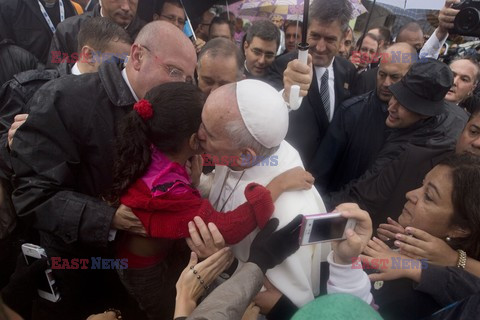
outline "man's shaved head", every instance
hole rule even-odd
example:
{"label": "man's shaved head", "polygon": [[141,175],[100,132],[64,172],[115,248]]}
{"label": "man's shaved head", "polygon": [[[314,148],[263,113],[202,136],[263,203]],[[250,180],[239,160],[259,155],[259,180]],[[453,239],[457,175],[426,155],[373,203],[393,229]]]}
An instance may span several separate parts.
{"label": "man's shaved head", "polygon": [[193,45],[189,39],[176,27],[170,23],[162,21],[153,21],[142,28],[132,46],[126,68],[128,78],[136,94],[140,99],[152,88],[163,83],[181,81],[190,81],[193,77],[196,64],[196,53]]}

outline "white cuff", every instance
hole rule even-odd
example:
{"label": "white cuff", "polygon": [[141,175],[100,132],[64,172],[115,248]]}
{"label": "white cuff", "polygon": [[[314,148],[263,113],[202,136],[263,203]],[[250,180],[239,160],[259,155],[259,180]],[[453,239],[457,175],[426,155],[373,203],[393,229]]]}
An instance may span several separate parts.
{"label": "white cuff", "polygon": [[117,230],[115,229],[110,229],[108,239],[109,242],[114,241],[116,236]]}
{"label": "white cuff", "polygon": [[367,274],[361,269],[356,269],[352,267],[352,264],[346,265],[338,264],[334,262],[333,257],[334,252],[331,250],[327,258],[329,265],[330,275],[327,284],[327,293],[346,293],[354,295],[360,298],[369,304],[371,304],[373,300],[373,296],[370,292],[371,284]]}

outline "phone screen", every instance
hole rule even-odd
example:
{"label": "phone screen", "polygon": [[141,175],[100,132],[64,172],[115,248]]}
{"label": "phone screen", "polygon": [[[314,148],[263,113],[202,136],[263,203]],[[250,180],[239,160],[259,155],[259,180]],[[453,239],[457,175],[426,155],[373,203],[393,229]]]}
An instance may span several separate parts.
{"label": "phone screen", "polygon": [[336,217],[327,219],[319,219],[313,221],[312,228],[309,241],[310,243],[315,242],[324,241],[334,239],[339,239],[343,237],[343,236],[348,219],[340,216]]}

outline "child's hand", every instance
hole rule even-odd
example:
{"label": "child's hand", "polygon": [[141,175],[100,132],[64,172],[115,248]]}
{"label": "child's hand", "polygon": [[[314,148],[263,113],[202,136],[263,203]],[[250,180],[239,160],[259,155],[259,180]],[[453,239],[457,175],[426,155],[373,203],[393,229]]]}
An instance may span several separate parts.
{"label": "child's hand", "polygon": [[271,183],[274,183],[279,185],[282,191],[308,190],[312,188],[314,182],[314,178],[311,174],[300,167],[296,167],[286,171],[274,178]]}

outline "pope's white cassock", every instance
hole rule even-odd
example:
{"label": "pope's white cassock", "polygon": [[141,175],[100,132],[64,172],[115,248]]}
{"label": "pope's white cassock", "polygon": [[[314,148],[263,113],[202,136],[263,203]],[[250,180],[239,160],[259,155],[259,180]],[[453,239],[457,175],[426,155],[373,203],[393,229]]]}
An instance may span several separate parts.
{"label": "pope's white cassock", "polygon": [[[267,160],[255,166],[239,171],[235,171],[226,166],[216,166],[214,173],[213,183],[209,196],[210,202],[220,211],[226,211],[233,210],[246,201],[244,190],[249,183],[255,182],[265,186],[278,175],[297,166],[303,166],[301,159],[297,151],[287,142],[283,141],[288,127],[288,110],[282,111],[279,119],[279,112],[272,112],[272,108],[281,108],[277,106],[264,107],[265,102],[270,102],[266,93],[265,85],[259,81],[254,82],[255,86],[262,88],[262,97],[255,97],[250,86],[244,84],[255,80],[245,80],[237,83],[237,99],[243,120],[249,130],[256,139],[264,145],[280,146],[276,153]],[[320,274],[320,245],[301,246],[298,251],[289,257],[281,264],[267,272],[267,276],[271,283],[292,301],[296,306],[301,306],[312,300],[319,294]],[[316,214],[326,212],[324,204],[316,188],[305,191],[284,192],[275,203],[274,217],[279,219],[279,228],[284,226],[299,214]],[[237,259],[244,262],[248,259],[250,246],[255,236],[259,232],[258,228],[236,245],[232,246],[232,250]],[[262,124],[269,124],[266,131],[262,131],[266,127],[256,128]],[[249,92],[247,99],[242,99],[244,92]],[[279,102],[275,102],[283,104],[281,97]]]}

